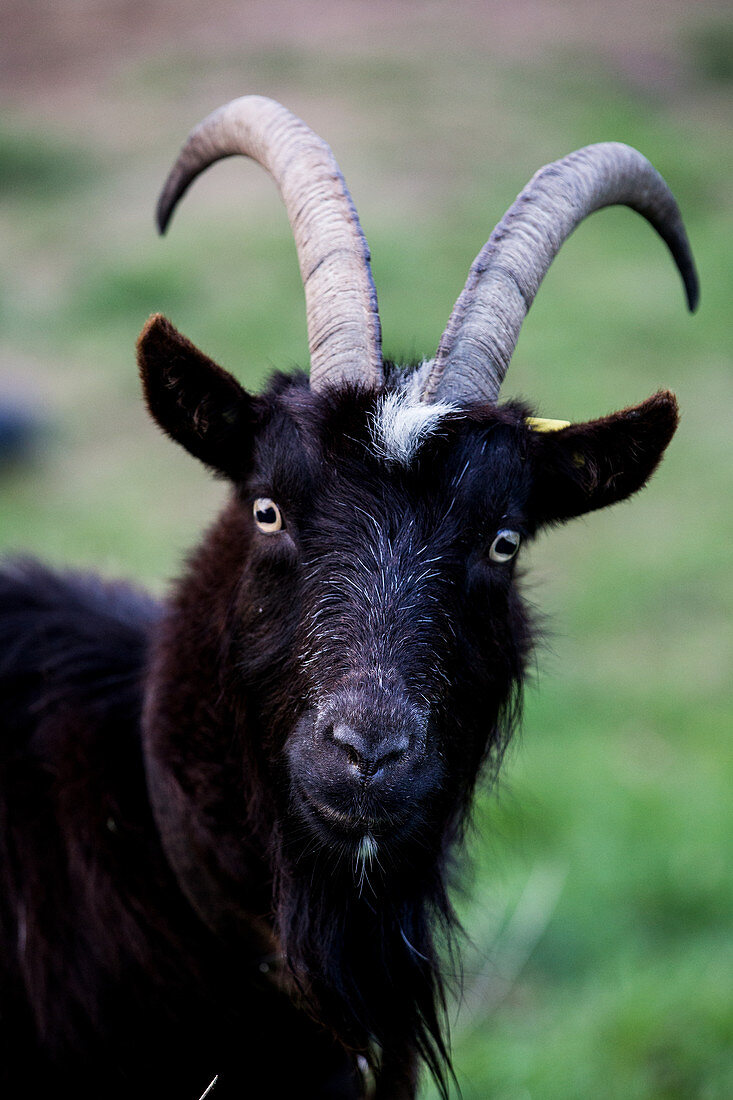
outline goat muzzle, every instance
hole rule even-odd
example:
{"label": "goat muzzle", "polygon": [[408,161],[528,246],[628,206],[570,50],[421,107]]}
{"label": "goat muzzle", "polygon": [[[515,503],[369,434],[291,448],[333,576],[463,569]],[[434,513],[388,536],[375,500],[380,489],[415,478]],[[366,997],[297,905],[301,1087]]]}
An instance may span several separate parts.
{"label": "goat muzzle", "polygon": [[293,786],[301,797],[306,818],[316,819],[316,825],[339,834],[364,832],[365,827],[394,836],[407,827],[419,804],[428,797],[438,779],[438,767],[428,752],[428,722],[425,712],[410,703],[404,690],[382,690],[368,682],[340,689],[325,699],[318,709],[305,716],[291,739],[288,750]]}

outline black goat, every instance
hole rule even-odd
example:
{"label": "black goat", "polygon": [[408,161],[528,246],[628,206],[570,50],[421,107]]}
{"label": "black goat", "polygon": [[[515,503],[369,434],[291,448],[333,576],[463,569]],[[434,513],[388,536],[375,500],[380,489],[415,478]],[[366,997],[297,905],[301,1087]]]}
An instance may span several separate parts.
{"label": "black goat", "polygon": [[587,147],[540,171],[514,203],[476,260],[433,360],[407,369],[383,361],[368,250],[347,190],[329,150],[309,129],[273,101],[247,96],[213,114],[190,136],[160,201],[161,228],[190,181],[211,162],[236,152],[259,159],[280,186],[294,230],[307,297],[311,374],[276,375],[263,396],[253,396],[156,315],[140,337],[139,361],[149,409],[164,431],[233,485],[231,498],[164,607],[128,587],[15,562],[0,575],[1,800],[0,805],[0,1080],[4,1096],[72,1094],[80,1100],[167,1097],[195,1100],[217,1073],[216,1097],[413,1098],[424,1062],[447,1095],[450,1064],[442,1023],[441,954],[455,922],[447,894],[447,862],[461,838],[477,777],[497,767],[518,712],[532,628],[513,576],[518,548],[540,528],[621,500],[646,483],[676,428],[676,401],[669,392],[596,422],[568,425],[533,420],[525,406],[496,401],[523,319],[554,254],[584,216],[605,204],[626,203],[646,217],[668,243],[694,308],[697,280],[677,207],[663,180],[637,152],[616,143]]}

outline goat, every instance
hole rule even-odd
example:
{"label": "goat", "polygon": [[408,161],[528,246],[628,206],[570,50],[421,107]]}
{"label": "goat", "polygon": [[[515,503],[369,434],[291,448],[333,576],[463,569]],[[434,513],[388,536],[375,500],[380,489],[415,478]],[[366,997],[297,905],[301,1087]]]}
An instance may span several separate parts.
{"label": "goat", "polygon": [[539,529],[624,499],[646,484],[676,429],[678,405],[669,391],[599,420],[572,424],[536,420],[525,404],[497,399],[523,320],[554,255],[579,222],[596,208],[622,203],[641,213],[664,239],[682,276],[690,309],[697,305],[697,277],[678,208],[664,181],[638,152],[621,144],[590,145],[539,171],[517,198],[475,260],[433,359],[402,368],[384,358],[369,253],[352,201],[330,150],[306,125],[272,100],[250,95],[224,106],[193,131],[169,177],[157,211],[161,232],[187,186],[210,163],[236,153],[256,159],[273,175],[293,228],[306,295],[311,373],[275,374],[263,395],[254,396],[156,314],[139,337],[138,359],[148,408],[163,431],[232,485],[231,497],[164,604],[130,587],[15,560],[0,574],[0,685],[2,708],[0,835],[0,1080],[7,1096],[66,1090],[81,1100],[198,1096],[218,1073],[214,1097],[412,1098],[424,1066],[447,1097],[452,1073],[444,1023],[446,954],[457,926],[447,890],[452,857],[461,842],[478,776],[495,774],[518,716],[533,627],[514,575],[519,550]]}

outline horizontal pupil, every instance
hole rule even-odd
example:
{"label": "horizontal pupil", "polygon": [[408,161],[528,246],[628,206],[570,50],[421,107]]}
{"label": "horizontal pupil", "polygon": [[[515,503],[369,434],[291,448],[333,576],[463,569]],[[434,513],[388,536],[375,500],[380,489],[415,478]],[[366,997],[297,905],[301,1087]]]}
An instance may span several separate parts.
{"label": "horizontal pupil", "polygon": [[516,548],[515,544],[506,539],[500,539],[495,547],[497,553],[508,555],[513,554]]}
{"label": "horizontal pupil", "polygon": [[256,516],[258,522],[268,524],[275,523],[277,519],[277,514],[274,507],[271,506],[265,509],[257,509]]}

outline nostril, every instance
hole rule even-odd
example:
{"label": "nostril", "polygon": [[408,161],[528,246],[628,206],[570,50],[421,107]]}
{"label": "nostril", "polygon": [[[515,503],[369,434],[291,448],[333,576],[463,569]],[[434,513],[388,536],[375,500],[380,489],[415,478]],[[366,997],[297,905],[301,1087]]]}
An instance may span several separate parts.
{"label": "nostril", "polygon": [[350,764],[356,767],[367,777],[373,775],[380,769],[395,763],[406,754],[409,747],[409,740],[405,735],[389,736],[376,741],[365,738],[362,734],[345,723],[338,723],[332,729],[331,738],[346,754]]}
{"label": "nostril", "polygon": [[344,750],[351,764],[359,767],[367,757],[366,747],[363,737],[355,730],[346,723],[337,723],[331,731],[331,739]]}

